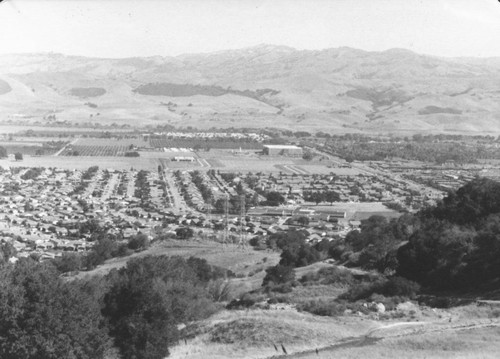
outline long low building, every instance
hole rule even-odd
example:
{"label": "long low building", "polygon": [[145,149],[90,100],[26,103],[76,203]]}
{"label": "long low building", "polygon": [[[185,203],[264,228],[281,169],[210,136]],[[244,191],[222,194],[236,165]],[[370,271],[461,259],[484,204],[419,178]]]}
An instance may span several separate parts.
{"label": "long low building", "polygon": [[188,156],[176,156],[171,160],[178,162],[193,162],[195,161],[194,157]]}
{"label": "long low building", "polygon": [[281,156],[298,157],[302,157],[303,153],[303,149],[300,147],[292,145],[263,145],[264,149],[263,151],[265,155],[274,156]]}

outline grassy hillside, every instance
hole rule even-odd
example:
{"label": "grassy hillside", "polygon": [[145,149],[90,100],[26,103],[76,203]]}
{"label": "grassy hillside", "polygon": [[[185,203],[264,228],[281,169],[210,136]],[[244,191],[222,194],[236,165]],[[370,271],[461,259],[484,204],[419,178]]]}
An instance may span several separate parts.
{"label": "grassy hillside", "polygon": [[[59,121],[129,124],[178,124],[196,126],[234,127],[242,124],[263,127],[272,122],[273,126],[313,130],[359,131],[486,132],[500,133],[500,91],[496,88],[500,77],[500,62],[493,59],[480,60],[435,58],[397,49],[380,52],[368,52],[347,48],[330,49],[319,51],[299,51],[285,47],[263,45],[246,49],[180,56],[120,59],[97,59],[50,54],[0,55],[0,73],[17,82],[17,86],[0,82],[0,94],[12,89],[0,106],[7,119],[13,120],[15,114],[30,118],[24,121],[43,121],[49,111],[57,111]],[[83,104],[87,96],[99,101],[99,111],[93,111]],[[177,108],[161,106],[162,102],[179,104]]]}

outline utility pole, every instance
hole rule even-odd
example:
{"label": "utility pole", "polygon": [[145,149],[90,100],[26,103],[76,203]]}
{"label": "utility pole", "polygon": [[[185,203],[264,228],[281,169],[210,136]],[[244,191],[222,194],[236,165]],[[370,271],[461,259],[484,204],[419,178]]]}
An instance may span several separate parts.
{"label": "utility pole", "polygon": [[228,231],[228,226],[229,206],[229,194],[226,193],[224,200],[224,229],[222,243],[223,247],[226,247],[228,243],[229,236]]}
{"label": "utility pole", "polygon": [[206,206],[207,211],[207,215],[206,219],[208,230],[208,234],[206,239],[209,239],[209,236],[213,234],[212,227],[211,217],[212,203],[212,197],[209,197],[209,198],[207,202],[207,208]]}
{"label": "utility pole", "polygon": [[245,195],[243,194],[241,195],[240,196],[240,216],[239,220],[240,224],[239,229],[239,241],[238,248],[245,249],[247,246],[246,240],[246,236],[243,223],[244,223],[246,213],[245,206]]}

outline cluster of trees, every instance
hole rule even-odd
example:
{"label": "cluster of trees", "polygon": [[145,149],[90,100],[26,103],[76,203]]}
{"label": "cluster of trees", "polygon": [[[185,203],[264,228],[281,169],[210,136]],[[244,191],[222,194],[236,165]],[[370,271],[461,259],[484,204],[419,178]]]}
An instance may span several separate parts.
{"label": "cluster of trees", "polygon": [[138,157],[140,156],[139,152],[135,151],[129,151],[125,152],[124,156],[127,157]]}
{"label": "cluster of trees", "polygon": [[397,248],[403,243],[409,239],[416,227],[418,220],[411,215],[405,214],[399,218],[388,221],[385,217],[379,216],[373,216],[363,222],[359,231],[352,231],[346,236],[345,241],[339,241],[333,245],[331,254],[333,258],[341,260],[352,266],[360,266],[366,269],[374,269],[384,273],[392,273],[396,270],[398,265],[397,256]]}
{"label": "cluster of trees", "polygon": [[[270,236],[266,241],[266,247],[273,249],[281,249],[280,261],[278,265],[266,269],[266,274],[262,285],[271,288],[275,286],[279,286],[290,282],[295,279],[294,268],[306,266],[329,257],[332,244],[327,240],[322,241],[313,245],[306,242],[307,232],[300,230],[292,230],[285,232],[279,232]],[[250,244],[256,246],[260,245],[258,240],[251,240]]]}
{"label": "cluster of trees", "polygon": [[362,223],[361,230],[349,233],[344,241],[339,241],[332,249],[330,255],[349,264],[400,276],[418,283],[428,290],[462,290],[492,286],[497,288],[500,274],[500,183],[484,178],[477,178],[455,192],[451,192],[444,200],[434,207],[427,208],[415,214],[406,214],[399,218],[389,221],[382,217],[374,216]]}
{"label": "cluster of trees", "polygon": [[330,190],[326,190],[328,191],[305,191],[303,192],[303,196],[304,200],[310,202],[314,202],[318,204],[322,202],[327,202],[331,203],[340,201],[340,197],[338,193],[336,191]]}
{"label": "cluster of trees", "polygon": [[[5,147],[1,146],[0,147],[0,158],[3,158],[8,157],[8,153]],[[16,161],[23,160],[23,154],[20,152],[16,152],[14,155],[14,157]]]}
{"label": "cluster of trees", "polygon": [[500,183],[484,178],[478,178],[456,191],[451,193],[437,206],[422,211],[416,216],[419,221],[419,228],[414,231],[407,244],[401,247],[397,252],[398,265],[397,272],[404,277],[414,280],[429,288],[440,289],[468,289],[486,287],[490,285],[497,288],[500,277]]}
{"label": "cluster of trees", "polygon": [[95,243],[91,250],[85,253],[69,252],[63,252],[62,256],[54,259],[53,264],[61,273],[65,273],[84,270],[91,270],[99,265],[103,264],[106,260],[117,257],[123,257],[131,254],[135,251],[145,250],[149,247],[150,243],[148,236],[140,232],[136,235],[123,242],[119,242],[115,236],[103,232],[93,233]]}
{"label": "cluster of trees", "polygon": [[364,161],[381,161],[393,158],[402,158],[408,160],[415,160],[434,163],[444,163],[448,161],[453,161],[457,163],[476,163],[478,159],[496,159],[500,158],[500,150],[494,144],[484,143],[472,143],[474,144],[452,141],[435,141],[429,142],[418,138],[411,141],[380,141],[380,139],[375,141],[367,141],[363,138],[336,139],[328,140],[323,149],[333,154],[340,156],[350,162],[355,160]]}
{"label": "cluster of trees", "polygon": [[140,170],[137,175],[135,182],[135,188],[134,196],[140,199],[141,201],[141,205],[143,205],[148,202],[151,197],[150,194],[150,185],[147,177],[148,173],[147,171],[141,170]]}
{"label": "cluster of trees", "polygon": [[[310,133],[306,131],[300,131],[292,132],[294,131],[280,129],[279,133],[280,132],[282,136],[291,137],[301,138],[302,137],[308,137],[312,136],[311,133]],[[272,133],[272,136],[277,136],[277,134],[276,133]]]}
{"label": "cluster of trees", "polygon": [[[228,209],[228,213],[233,214],[239,214],[241,209],[241,200],[240,196],[230,196],[227,203]],[[218,213],[225,213],[226,200],[223,198],[219,198],[214,205],[214,211]],[[245,195],[245,206],[246,210],[252,206],[257,205],[258,199],[256,194],[252,196],[248,194],[249,195]]]}
{"label": "cluster of trees", "polygon": [[282,204],[286,201],[285,197],[283,196],[278,192],[274,191],[271,191],[266,194],[265,193],[266,199],[266,201],[262,202],[261,205],[268,206],[278,206]]}
{"label": "cluster of trees", "polygon": [[371,136],[364,134],[357,133],[335,134],[331,134],[320,131],[314,135],[319,138],[330,138],[334,141],[345,141],[368,142],[409,142],[411,141],[423,143],[424,142],[428,143],[441,142],[449,142],[453,141],[458,142],[486,142],[484,143],[500,141],[500,136],[496,137],[489,135],[484,136],[480,135],[469,136],[465,135],[441,134],[414,134],[411,138],[406,136],[405,137],[393,136],[386,137],[376,136]]}
{"label": "cluster of trees", "polygon": [[94,177],[98,170],[98,166],[93,166],[89,168],[82,174],[80,183],[77,185],[69,195],[71,196],[74,195],[78,195],[84,192],[89,185],[89,180],[90,180]]}
{"label": "cluster of trees", "polygon": [[195,171],[191,173],[191,177],[192,181],[198,189],[200,192],[205,202],[210,203],[212,203],[211,202],[213,198],[213,193],[210,187],[205,183],[201,174],[199,171]]}
{"label": "cluster of trees", "polygon": [[[359,231],[352,231],[343,239],[325,240],[313,245],[306,243],[304,234],[300,231],[292,231],[271,236],[267,241],[267,247],[282,249],[280,265],[268,269],[264,285],[285,283],[291,281],[293,268],[307,265],[327,257],[333,257],[348,266],[355,266],[374,270],[389,277],[376,285],[367,285],[367,292],[373,293],[392,292],[385,280],[394,276],[402,278],[389,283],[416,292],[415,282],[427,291],[456,290],[496,290],[500,288],[500,183],[484,178],[478,178],[456,191],[451,193],[437,206],[424,209],[415,214],[405,214],[397,219],[388,220],[380,216],[373,216],[363,222]],[[251,244],[258,246],[262,244],[257,240],[252,240]]]}
{"label": "cluster of trees", "polygon": [[21,177],[21,179],[26,180],[34,180],[39,177],[44,170],[43,168],[36,167],[34,168],[29,168]]}
{"label": "cluster of trees", "polygon": [[74,280],[68,281],[61,279],[56,267],[50,262],[39,263],[30,258],[22,258],[15,264],[3,262],[0,266],[0,352],[1,358],[54,359],[62,358],[95,359],[108,357],[114,348],[118,349],[123,359],[160,359],[168,356],[170,347],[180,339],[179,324],[204,318],[217,310],[215,299],[227,300],[227,296],[220,298],[220,283],[227,274],[224,270],[208,265],[205,260],[194,258],[186,260],[179,257],[149,256],[130,260],[125,268],[114,270],[104,277],[95,277],[87,281]]}
{"label": "cluster of trees", "polygon": [[84,180],[91,180],[97,172],[99,168],[98,166],[91,166],[82,174],[81,179]]}

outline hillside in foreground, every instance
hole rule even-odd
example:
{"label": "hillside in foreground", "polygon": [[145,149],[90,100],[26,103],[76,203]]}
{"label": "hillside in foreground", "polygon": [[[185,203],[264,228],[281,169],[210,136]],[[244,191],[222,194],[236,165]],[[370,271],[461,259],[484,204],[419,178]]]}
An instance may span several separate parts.
{"label": "hillside in foreground", "polygon": [[161,57],[117,59],[104,59],[66,56],[57,54],[0,55],[0,109],[4,121],[35,123],[60,122],[68,124],[87,122],[104,124],[155,125],[171,124],[201,128],[250,126],[261,127],[272,126],[312,130],[399,132],[403,131],[500,133],[500,92],[497,85],[500,79],[500,61],[496,59],[456,59],[432,57],[397,49],[380,52],[368,52],[347,48],[330,49],[318,51],[300,51],[286,47],[262,45],[256,47],[214,53]]}

